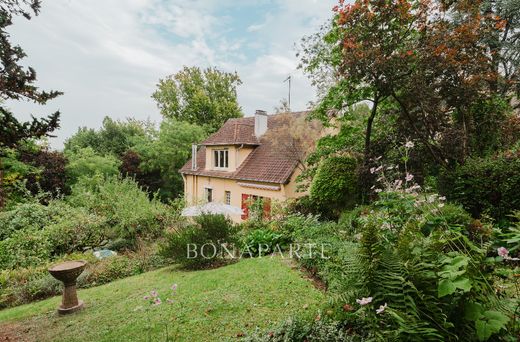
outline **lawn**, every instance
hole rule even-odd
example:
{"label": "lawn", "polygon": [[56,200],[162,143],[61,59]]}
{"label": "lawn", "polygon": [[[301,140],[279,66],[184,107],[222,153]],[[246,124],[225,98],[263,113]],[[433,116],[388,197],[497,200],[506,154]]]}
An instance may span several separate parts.
{"label": "lawn", "polygon": [[[166,326],[173,341],[199,341],[234,340],[243,333],[259,327],[264,328],[299,311],[315,314],[324,297],[300,272],[290,267],[287,261],[267,257],[259,259],[249,259],[217,269],[197,271],[184,271],[171,267],[120,280],[103,286],[78,291],[78,296],[85,301],[86,308],[79,313],[61,317],[54,311],[62,298],[56,297],[35,303],[0,311],[0,332],[10,331],[7,336],[21,338],[28,341],[146,341],[150,336],[152,341],[165,340]],[[151,290],[157,290],[163,299],[163,305],[151,306],[142,298]],[[170,288],[173,283],[178,284],[177,293],[172,297]],[[165,303],[166,296],[174,299],[173,304]]]}

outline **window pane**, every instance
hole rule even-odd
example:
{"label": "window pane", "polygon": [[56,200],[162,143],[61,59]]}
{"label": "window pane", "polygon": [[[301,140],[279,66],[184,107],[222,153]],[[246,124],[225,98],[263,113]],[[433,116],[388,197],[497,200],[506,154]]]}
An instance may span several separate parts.
{"label": "window pane", "polygon": [[224,167],[224,151],[220,151],[219,162],[219,167]]}
{"label": "window pane", "polygon": [[217,167],[218,167],[218,151],[215,150],[214,153],[214,166]]}
{"label": "window pane", "polygon": [[225,167],[228,168],[228,151],[225,151]]}

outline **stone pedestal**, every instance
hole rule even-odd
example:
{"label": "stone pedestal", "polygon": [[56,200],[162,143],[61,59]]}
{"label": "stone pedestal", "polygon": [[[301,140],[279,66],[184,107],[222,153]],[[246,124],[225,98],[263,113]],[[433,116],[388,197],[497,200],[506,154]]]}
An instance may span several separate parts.
{"label": "stone pedestal", "polygon": [[76,289],[76,279],[83,271],[86,265],[86,261],[69,261],[56,265],[48,270],[51,275],[64,283],[64,289],[62,298],[62,302],[58,309],[58,314],[68,314],[80,310],[84,305],[83,301],[78,300]]}

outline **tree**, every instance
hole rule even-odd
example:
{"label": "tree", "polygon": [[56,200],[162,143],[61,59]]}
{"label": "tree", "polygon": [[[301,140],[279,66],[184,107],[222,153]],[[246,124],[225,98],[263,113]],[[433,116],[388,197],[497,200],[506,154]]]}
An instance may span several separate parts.
{"label": "tree", "polygon": [[[9,40],[10,36],[5,29],[12,24],[13,16],[20,15],[30,20],[32,14],[38,15],[40,8],[40,0],[10,0],[0,2],[0,59],[1,63],[0,74],[0,100],[10,99],[15,100],[28,100],[43,104],[61,94],[61,92],[53,91],[48,92],[39,90],[34,84],[36,80],[36,71],[30,67],[26,69],[18,63],[27,55],[20,46],[13,46]],[[16,147],[20,141],[32,138],[38,138],[46,136],[59,127],[59,112],[55,112],[47,118],[39,120],[34,118],[30,122],[20,123],[0,102],[0,157],[2,149]],[[0,158],[0,208],[4,207],[4,197],[2,193],[3,172]]]}
{"label": "tree", "polygon": [[[419,0],[400,1],[359,0],[347,5],[342,1],[334,8],[335,14],[331,30],[322,37],[329,47],[325,57],[315,49],[303,60],[307,72],[319,71],[322,63],[332,63],[332,70],[336,70],[338,80],[329,90],[318,105],[316,112],[318,117],[328,121],[330,114],[341,115],[355,104],[364,101],[371,102],[371,113],[366,122],[364,155],[366,165],[371,157],[373,126],[378,117],[391,116],[403,140],[408,137],[418,140],[438,165],[448,166],[450,161],[463,159],[472,152],[470,144],[477,118],[473,113],[479,101],[492,101],[494,97],[489,85],[497,76],[493,69],[487,46],[482,40],[496,27],[491,28],[480,12],[480,1],[458,1],[452,2]],[[443,139],[451,135],[460,137],[461,156],[446,153],[445,149],[457,143]]]}
{"label": "tree", "polygon": [[154,133],[154,128],[152,123],[145,121],[141,121],[130,118],[124,121],[120,121],[105,117],[102,126],[99,130],[90,129],[85,127],[79,128],[78,132],[65,141],[65,151],[76,151],[83,148],[90,147],[97,153],[103,155],[108,154],[112,154],[119,157],[132,148],[139,139],[149,139]]}
{"label": "tree", "polygon": [[48,193],[52,196],[56,196],[66,194],[68,193],[68,188],[66,185],[66,173],[65,171],[67,160],[62,152],[56,151],[51,151],[46,147],[42,148],[38,146],[35,150],[27,150],[21,151],[21,155],[20,160],[25,163],[34,167],[36,171],[30,173],[25,177],[27,181],[26,186],[34,195],[41,191]]}
{"label": "tree", "polygon": [[70,187],[80,179],[85,177],[90,178],[98,174],[106,177],[118,175],[119,173],[119,167],[121,163],[116,157],[110,154],[104,155],[97,154],[90,146],[73,152],[68,152],[66,156],[69,162],[66,168],[67,177]]}
{"label": "tree", "polygon": [[160,80],[155,91],[152,96],[157,103],[162,115],[166,118],[172,118],[205,127],[207,133],[212,133],[219,129],[227,119],[232,118],[242,117],[241,107],[238,105],[236,88],[242,83],[237,73],[230,73],[221,71],[215,68],[209,68],[202,70],[197,67],[184,67],[181,71],[164,79]]}
{"label": "tree", "polygon": [[274,113],[276,114],[287,113],[291,112],[289,104],[287,99],[283,98],[285,99],[280,100],[279,105],[274,107]]}
{"label": "tree", "polygon": [[193,143],[197,143],[201,141],[205,138],[206,134],[203,128],[197,125],[183,121],[179,121],[173,118],[166,118],[162,123],[157,137],[152,140],[144,140],[135,146],[135,150],[139,155],[141,159],[141,163],[139,169],[147,173],[152,173],[159,170],[163,181],[160,194],[162,199],[174,198],[183,192],[183,181],[181,176],[178,171],[187,161],[191,155],[191,147]]}
{"label": "tree", "polygon": [[272,146],[273,152],[290,160],[296,160],[298,168],[303,172],[306,168],[306,159],[310,152],[313,150],[320,135],[322,126],[318,120],[308,120],[307,115],[296,115],[292,113],[285,113],[277,115],[276,119],[279,123],[273,128],[268,130],[265,136],[265,140],[269,142]]}

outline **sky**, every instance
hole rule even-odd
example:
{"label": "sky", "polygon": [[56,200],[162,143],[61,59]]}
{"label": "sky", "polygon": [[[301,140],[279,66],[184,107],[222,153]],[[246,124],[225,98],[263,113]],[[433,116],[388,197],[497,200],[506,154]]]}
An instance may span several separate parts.
{"label": "sky", "polygon": [[37,84],[41,89],[64,91],[63,95],[41,106],[26,102],[9,101],[5,103],[19,119],[26,120],[32,115],[42,117],[57,110],[61,110],[61,127],[50,141],[52,147],[61,149],[64,141],[82,127],[99,128],[105,115],[117,119],[133,118],[160,122],[161,116],[151,95],[160,79],[177,72],[184,66],[215,67],[225,71],[238,72],[243,83],[238,89],[238,100],[246,116],[253,115],[256,108],[272,112],[288,94],[288,85],[282,81],[292,75],[291,110],[304,110],[315,97],[315,91],[298,66],[297,50],[295,46],[303,36],[316,32],[331,16],[335,0],[157,0],[44,0],[40,15],[31,19],[17,18],[9,30],[12,42],[20,45],[28,55],[22,63],[34,67],[38,78]]}

